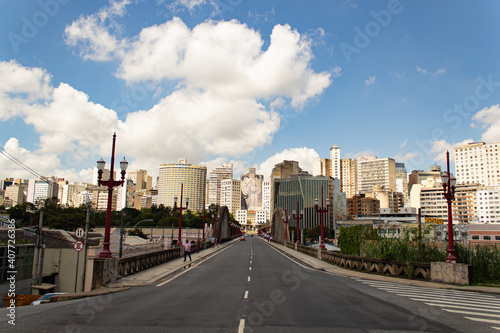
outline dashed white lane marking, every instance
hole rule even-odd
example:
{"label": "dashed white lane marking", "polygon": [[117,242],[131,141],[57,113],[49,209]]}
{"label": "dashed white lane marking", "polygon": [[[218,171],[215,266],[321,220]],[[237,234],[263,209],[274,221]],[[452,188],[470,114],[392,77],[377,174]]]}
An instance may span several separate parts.
{"label": "dashed white lane marking", "polygon": [[252,270],[252,267],[249,267],[249,270]]}
{"label": "dashed white lane marking", "polygon": [[248,282],[250,282],[251,278],[252,277],[248,276]]}
{"label": "dashed white lane marking", "polygon": [[249,290],[245,291],[244,299],[247,299],[248,297],[248,295],[249,291],[247,291]]}
{"label": "dashed white lane marking", "polygon": [[238,333],[242,333],[244,332],[245,324],[245,319],[241,319],[240,322],[238,330]]}

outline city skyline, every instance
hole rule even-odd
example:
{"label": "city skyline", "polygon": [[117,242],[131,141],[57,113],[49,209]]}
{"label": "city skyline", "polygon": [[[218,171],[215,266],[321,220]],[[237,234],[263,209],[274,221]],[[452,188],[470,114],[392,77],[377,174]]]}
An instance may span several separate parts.
{"label": "city skyline", "polygon": [[[0,71],[4,81],[0,87],[0,147],[42,175],[62,177],[70,181],[91,182],[96,161],[102,157],[109,163],[112,133],[117,131],[117,160],[125,156],[130,163],[130,170],[147,169],[155,179],[160,165],[186,158],[190,163],[207,165],[208,171],[225,163],[233,163],[235,179],[252,167],[268,178],[273,166],[284,160],[297,160],[302,168],[312,174],[314,159],[330,157],[329,150],[336,143],[340,148],[340,159],[374,155],[405,163],[407,170],[427,170],[434,164],[444,165],[445,151],[469,141],[500,142],[500,68],[495,57],[500,27],[496,24],[497,3],[470,3],[398,2],[318,1],[313,5],[297,1],[184,1],[80,3],[57,0],[28,3],[5,2],[1,4],[0,38]],[[0,155],[0,177],[33,178],[30,174]]]}

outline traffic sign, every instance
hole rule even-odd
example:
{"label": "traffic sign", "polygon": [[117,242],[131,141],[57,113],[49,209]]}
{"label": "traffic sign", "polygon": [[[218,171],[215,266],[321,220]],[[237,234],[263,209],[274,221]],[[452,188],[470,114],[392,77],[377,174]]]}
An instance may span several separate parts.
{"label": "traffic sign", "polygon": [[76,228],[75,235],[78,238],[83,238],[84,236],[84,232],[83,228],[78,228],[77,230]]}
{"label": "traffic sign", "polygon": [[82,241],[76,241],[73,246],[73,247],[75,250],[75,251],[79,252],[83,250],[84,245]]}

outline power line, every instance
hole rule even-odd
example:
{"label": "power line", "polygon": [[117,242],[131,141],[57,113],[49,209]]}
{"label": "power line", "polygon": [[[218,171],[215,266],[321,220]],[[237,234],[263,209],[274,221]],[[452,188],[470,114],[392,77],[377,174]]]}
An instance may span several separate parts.
{"label": "power line", "polygon": [[16,164],[22,168],[35,176],[41,180],[47,183],[54,183],[54,181],[40,174],[13,156],[6,152],[4,148],[0,147],[0,153]]}

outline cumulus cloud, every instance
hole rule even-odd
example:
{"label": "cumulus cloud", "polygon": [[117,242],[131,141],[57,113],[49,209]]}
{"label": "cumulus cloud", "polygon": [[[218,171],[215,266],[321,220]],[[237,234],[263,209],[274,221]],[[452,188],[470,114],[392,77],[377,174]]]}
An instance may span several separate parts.
{"label": "cumulus cloud", "polygon": [[445,140],[434,141],[433,144],[430,154],[433,156],[433,160],[437,162],[442,161],[440,162],[446,161],[446,151],[450,151],[450,161],[454,161],[454,148],[461,145],[465,145],[466,144],[475,141],[471,139],[467,139],[463,141],[455,143],[450,143]]}
{"label": "cumulus cloud", "polygon": [[21,66],[15,59],[8,62],[0,61],[0,94],[0,120],[7,120],[10,118],[22,115],[30,110],[33,106],[50,98],[53,90],[51,82],[51,75],[41,68],[28,68]]}
{"label": "cumulus cloud", "polygon": [[312,175],[313,165],[314,161],[320,158],[319,154],[313,149],[304,147],[302,148],[296,148],[286,149],[270,157],[260,165],[257,169],[259,174],[263,174],[266,179],[269,179],[273,169],[275,165],[284,161],[285,160],[290,160],[299,162],[299,167],[303,170],[308,172]]}
{"label": "cumulus cloud", "polygon": [[[330,85],[332,73],[326,72],[316,73],[310,68],[309,64],[313,57],[309,39],[301,37],[299,33],[287,25],[276,25],[271,35],[271,42],[267,50],[262,50],[263,42],[258,32],[236,21],[222,22],[209,21],[202,23],[190,30],[181,19],[175,18],[163,24],[146,28],[142,30],[137,40],[131,43],[130,50],[124,56],[117,74],[121,78],[128,81],[172,79],[179,80],[186,86],[199,88],[220,95],[241,97],[268,98],[275,96],[285,96],[291,98],[293,106],[300,106],[307,100],[319,95]],[[337,67],[333,74],[337,74],[341,71]]]}
{"label": "cumulus cloud", "polygon": [[85,17],[81,16],[65,29],[65,40],[66,44],[79,50],[79,55],[85,60],[106,61],[118,56],[124,52],[125,45],[125,41],[116,37],[110,30],[119,31],[121,28],[114,19],[123,16],[126,11],[126,6],[132,2],[129,0],[121,0],[123,1],[112,0],[110,5],[102,8],[96,13]]}
{"label": "cumulus cloud", "polygon": [[479,123],[478,125],[486,129],[482,136],[482,140],[488,143],[499,142],[500,140],[500,107],[498,104],[492,106],[488,108],[485,108],[477,112],[472,118],[475,121]]}

